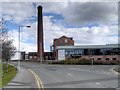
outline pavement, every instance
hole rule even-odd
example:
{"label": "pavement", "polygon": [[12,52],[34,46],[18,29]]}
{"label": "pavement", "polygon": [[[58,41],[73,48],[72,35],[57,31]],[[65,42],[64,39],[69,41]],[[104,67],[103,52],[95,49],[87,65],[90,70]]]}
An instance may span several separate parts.
{"label": "pavement", "polygon": [[36,86],[36,82],[34,77],[31,73],[27,68],[21,67],[20,70],[17,71],[17,75],[11,80],[11,82],[6,85],[2,90],[15,90],[19,88],[20,89],[24,89],[31,90],[31,88],[38,88]]}
{"label": "pavement", "polygon": [[[116,67],[118,66],[116,65],[93,65],[95,66],[89,65],[50,65],[37,63],[31,62],[21,62],[21,69],[13,80],[5,87],[4,88],[27,88],[27,90],[28,90],[28,88],[33,90],[35,88],[38,90],[42,90],[46,89],[51,90],[58,88],[60,89],[60,88],[64,90],[65,89],[69,88],[70,89],[75,89],[75,88],[79,90],[99,90],[120,90],[118,87],[119,87],[119,82],[118,84],[119,78],[118,80],[118,75],[111,71],[111,68]],[[12,64],[17,65],[17,62],[13,62]],[[10,89],[12,90],[14,89]]]}

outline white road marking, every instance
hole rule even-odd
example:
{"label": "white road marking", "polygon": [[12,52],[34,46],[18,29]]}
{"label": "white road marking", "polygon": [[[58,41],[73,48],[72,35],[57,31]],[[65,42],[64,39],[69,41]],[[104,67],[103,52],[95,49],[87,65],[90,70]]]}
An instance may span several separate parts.
{"label": "white road marking", "polygon": [[72,76],[74,76],[72,74],[68,73],[67,74],[67,75]]}
{"label": "white road marking", "polygon": [[98,85],[102,85],[100,83],[96,83]]}
{"label": "white road marking", "polygon": [[104,74],[110,74],[110,72],[103,71]]}

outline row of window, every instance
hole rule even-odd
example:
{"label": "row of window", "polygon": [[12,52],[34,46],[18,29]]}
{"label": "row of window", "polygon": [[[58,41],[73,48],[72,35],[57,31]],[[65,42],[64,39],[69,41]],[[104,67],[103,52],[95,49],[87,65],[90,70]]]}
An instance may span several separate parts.
{"label": "row of window", "polygon": [[65,55],[68,56],[70,56],[70,54],[75,54],[88,55],[116,55],[117,53],[117,56],[120,52],[120,49],[116,48],[115,49],[113,48],[109,48],[107,49],[68,49],[70,50],[66,49],[65,51]]}
{"label": "row of window", "polygon": [[82,55],[83,54],[83,50],[71,50],[67,51],[66,49],[65,54],[66,56],[72,54],[81,54]]}
{"label": "row of window", "polygon": [[38,57],[36,56],[29,56],[30,59],[34,59],[32,58],[36,59]]}
{"label": "row of window", "polygon": [[[102,58],[97,58],[97,60],[102,60]],[[105,60],[110,60],[110,58],[105,58]],[[112,60],[117,60],[117,58],[112,58]]]}

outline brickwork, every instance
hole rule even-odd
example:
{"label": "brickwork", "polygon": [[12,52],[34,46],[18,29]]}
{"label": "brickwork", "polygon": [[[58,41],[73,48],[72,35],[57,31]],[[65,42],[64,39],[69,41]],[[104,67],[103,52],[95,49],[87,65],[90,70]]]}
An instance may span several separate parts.
{"label": "brickwork", "polygon": [[57,39],[54,39],[53,46],[54,44],[54,50],[56,50],[56,46],[67,46],[74,45],[74,41],[73,38],[64,36],[61,37]]}
{"label": "brickwork", "polygon": [[58,59],[58,55],[56,49],[57,46],[73,46],[74,45],[74,41],[73,38],[64,36],[61,37],[57,39],[54,39],[53,45],[54,45],[55,58],[56,59]]}
{"label": "brickwork", "polygon": [[38,30],[37,35],[38,33],[37,38],[37,46],[38,44],[37,49],[37,53],[38,51],[37,56],[37,57],[39,61],[42,57],[42,61],[44,58],[44,43],[43,39],[44,41],[43,36],[43,22],[42,11],[42,7],[40,6],[38,6]]}
{"label": "brickwork", "polygon": [[[103,60],[107,60],[107,59],[110,61],[114,60],[116,57],[117,62],[119,59],[120,55],[91,55],[93,56],[89,55],[83,55],[82,58],[89,59],[91,58],[95,60],[100,60],[98,59]],[[110,59],[108,59],[108,58],[109,58]]]}

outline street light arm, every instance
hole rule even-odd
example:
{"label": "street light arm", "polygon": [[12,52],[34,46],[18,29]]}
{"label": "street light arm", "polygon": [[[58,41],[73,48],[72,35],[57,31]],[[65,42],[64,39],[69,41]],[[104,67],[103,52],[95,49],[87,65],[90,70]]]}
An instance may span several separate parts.
{"label": "street light arm", "polygon": [[31,26],[26,26],[27,28],[31,28]]}
{"label": "street light arm", "polygon": [[31,26],[23,26],[19,25],[19,29],[18,34],[19,32],[18,41],[19,39],[18,47],[19,57],[18,68],[20,71],[20,63],[21,55],[20,50],[21,52],[20,47],[20,31],[21,27],[24,27],[31,28]]}
{"label": "street light arm", "polygon": [[19,27],[24,27],[31,28],[31,26],[29,25],[24,25],[26,26],[22,25],[19,25]]}

